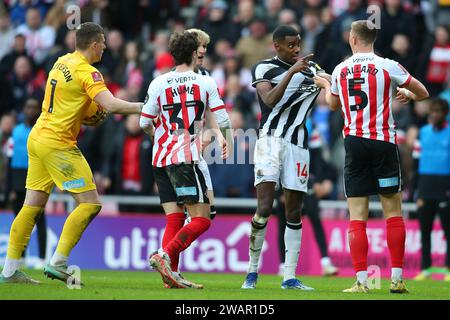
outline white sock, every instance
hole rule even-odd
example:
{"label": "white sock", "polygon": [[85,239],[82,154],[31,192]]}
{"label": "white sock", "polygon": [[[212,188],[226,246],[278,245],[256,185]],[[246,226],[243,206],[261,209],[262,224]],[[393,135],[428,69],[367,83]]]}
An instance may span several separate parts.
{"label": "white sock", "polygon": [[250,239],[249,254],[250,260],[249,262],[248,273],[258,272],[258,267],[262,248],[264,241],[265,236],[267,229],[267,222],[268,218],[262,218],[255,215],[252,219],[252,223]]}
{"label": "white sock", "polygon": [[296,270],[298,262],[300,252],[302,233],[302,223],[295,224],[287,222],[284,236],[285,248],[286,246],[285,255],[284,277],[283,281],[295,278]]}
{"label": "white sock", "polygon": [[322,267],[324,267],[332,265],[331,260],[329,257],[323,257],[320,262]]}
{"label": "white sock", "polygon": [[358,282],[364,285],[367,285],[368,275],[367,271],[360,271],[356,273],[357,278]]}
{"label": "white sock", "polygon": [[67,264],[68,257],[60,254],[55,251],[51,259],[50,264],[54,266],[58,265]]}
{"label": "white sock", "polygon": [[5,261],[4,267],[2,271],[2,275],[6,278],[8,278],[12,276],[15,272],[15,271],[19,269],[20,265],[20,259],[12,259],[7,257]]}
{"label": "white sock", "polygon": [[402,280],[402,268],[392,268],[391,275],[391,277],[392,281],[397,281]]}

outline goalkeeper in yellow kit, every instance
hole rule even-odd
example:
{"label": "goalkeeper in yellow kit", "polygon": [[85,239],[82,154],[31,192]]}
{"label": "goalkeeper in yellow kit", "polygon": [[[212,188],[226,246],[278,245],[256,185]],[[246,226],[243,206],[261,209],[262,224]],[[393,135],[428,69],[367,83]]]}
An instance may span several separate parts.
{"label": "goalkeeper in yellow kit", "polygon": [[76,51],[62,56],[57,60],[49,74],[41,114],[28,139],[29,168],[26,183],[26,196],[23,207],[12,224],[5,264],[0,277],[0,283],[39,283],[18,269],[21,256],[29,241],[36,219],[42,214],[50,193],[55,183],[62,190],[66,190],[71,193],[78,205],[68,217],[65,223],[55,252],[43,273],[48,277],[66,282],[71,275],[68,271],[67,260],[71,251],[80,239],[85,229],[102,208],[90,168],[76,144],[76,139],[87,110],[92,103],[96,103],[111,113],[132,114],[141,112],[142,103],[131,103],[115,98],[105,85],[102,75],[92,64],[101,60],[105,44],[105,38],[102,26],[89,22],[80,25],[76,33]]}

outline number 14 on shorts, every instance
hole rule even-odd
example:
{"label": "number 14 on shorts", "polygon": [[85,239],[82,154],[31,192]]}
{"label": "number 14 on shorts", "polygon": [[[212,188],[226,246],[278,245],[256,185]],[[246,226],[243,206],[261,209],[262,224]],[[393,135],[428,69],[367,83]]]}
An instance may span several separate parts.
{"label": "number 14 on shorts", "polygon": [[297,173],[297,177],[302,177],[306,179],[308,176],[308,168],[307,164],[303,164],[303,165],[299,162],[296,163],[297,167],[296,169]]}

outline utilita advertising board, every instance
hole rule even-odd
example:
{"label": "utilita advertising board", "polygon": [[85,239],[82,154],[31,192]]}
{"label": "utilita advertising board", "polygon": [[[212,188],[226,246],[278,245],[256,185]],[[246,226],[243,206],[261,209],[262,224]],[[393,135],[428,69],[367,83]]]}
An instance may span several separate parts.
{"label": "utilita advertising board", "polygon": [[[159,248],[164,231],[165,217],[161,215],[144,215],[98,216],[87,229],[71,255],[69,263],[84,269],[134,270],[148,270],[148,255]],[[210,229],[184,252],[181,259],[181,270],[192,272],[210,272],[245,273],[247,268],[249,236],[251,215],[227,215],[223,214],[214,219]],[[323,221],[326,236],[329,256],[335,265],[340,268],[340,275],[353,276],[353,272],[347,239],[348,222],[340,220],[334,221]],[[386,233],[385,222],[381,220],[369,220],[367,227],[367,233],[369,240],[369,265],[378,266],[385,277],[390,275],[390,264],[389,253],[386,243]],[[299,275],[317,275],[321,273],[319,252],[310,223],[305,217],[304,221],[302,243],[299,266],[297,271]],[[261,273],[275,274],[279,271],[280,257],[277,239],[278,230],[276,217],[272,217],[269,222],[261,259]],[[417,221],[407,221],[406,254],[405,253],[404,272],[406,277],[415,276],[420,270],[420,232]],[[443,231],[436,222],[432,235],[432,256],[434,266],[444,266],[446,245]],[[50,257],[56,247],[66,216],[47,216],[48,241],[47,246],[47,257]],[[13,220],[12,214],[4,212],[0,214],[0,262],[5,259],[10,226]],[[37,258],[37,237],[34,229],[27,252],[27,263],[32,264]]]}

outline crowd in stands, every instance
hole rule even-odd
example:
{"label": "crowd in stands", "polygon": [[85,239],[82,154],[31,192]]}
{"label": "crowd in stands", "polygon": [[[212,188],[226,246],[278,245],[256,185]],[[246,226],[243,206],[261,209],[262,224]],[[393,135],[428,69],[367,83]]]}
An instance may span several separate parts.
{"label": "crowd in stands", "polygon": [[[22,110],[28,97],[33,97],[42,101],[47,75],[58,57],[75,49],[75,31],[68,29],[66,22],[72,18],[71,4],[80,6],[81,22],[92,21],[101,24],[106,30],[106,48],[101,62],[96,65],[115,96],[130,101],[143,101],[149,84],[155,77],[171,69],[175,64],[167,49],[170,33],[192,27],[203,29],[211,38],[205,64],[218,86],[235,129],[258,129],[260,110],[252,85],[251,68],[257,61],[274,56],[271,33],[278,24],[289,24],[299,29],[302,39],[302,55],[314,53],[313,60],[329,73],[341,61],[352,54],[347,42],[351,22],[372,15],[367,10],[368,5],[378,5],[381,11],[381,27],[374,48],[379,55],[399,61],[411,74],[425,84],[432,98],[440,97],[450,102],[450,2],[441,0],[193,0],[137,0],[123,1],[100,0],[4,0],[0,8],[0,191],[6,195],[8,191],[8,173],[9,141],[13,128],[23,120]],[[110,116],[100,127],[83,127],[79,139],[79,146],[93,170],[99,191],[104,194],[125,194],[148,195],[156,193],[150,160],[152,143],[139,128],[137,116],[117,116]],[[336,171],[334,190],[329,197],[333,199],[344,199],[342,176],[344,157],[342,133],[343,118],[339,112],[330,112],[321,94],[311,114],[312,128],[320,135],[322,151],[328,165]],[[420,128],[426,124],[431,99],[406,105],[395,104],[393,108],[404,171],[405,200],[414,200],[416,165],[411,153]],[[252,164],[214,165],[210,166],[216,197],[254,197]],[[241,140],[234,148],[247,153],[251,151],[251,143]]]}

